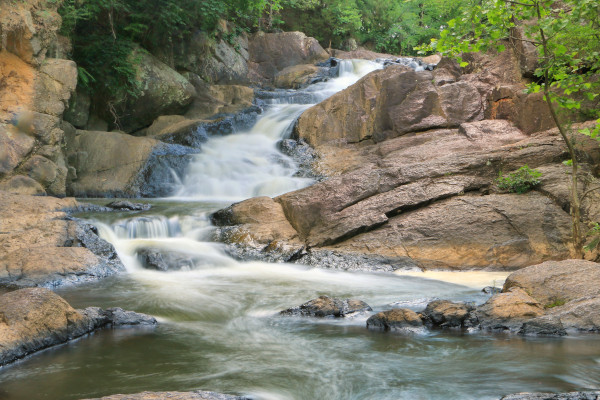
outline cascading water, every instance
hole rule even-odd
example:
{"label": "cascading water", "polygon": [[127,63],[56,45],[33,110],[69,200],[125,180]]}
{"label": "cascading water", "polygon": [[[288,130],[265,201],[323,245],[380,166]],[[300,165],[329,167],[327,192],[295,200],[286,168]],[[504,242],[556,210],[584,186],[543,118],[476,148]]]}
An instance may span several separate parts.
{"label": "cascading water", "polygon": [[[247,395],[257,400],[354,399],[496,399],[504,394],[525,391],[565,391],[600,386],[600,339],[573,338],[552,340],[425,331],[407,337],[366,331],[364,314],[347,320],[282,317],[277,312],[322,295],[365,300],[376,312],[399,306],[419,311],[433,298],[479,302],[487,300],[481,286],[500,285],[506,274],[475,273],[387,274],[351,273],[292,265],[237,261],[228,256],[220,244],[211,242],[212,230],[208,214],[233,202],[261,194],[271,196],[311,184],[311,180],[294,177],[297,168],[293,161],[278,151],[276,145],[303,110],[343,89],[380,65],[372,62],[342,61],[339,78],[310,86],[305,90],[280,92],[270,100],[266,112],[249,131],[209,139],[188,170],[174,199],[153,200],[153,209],[133,216],[107,213],[92,215],[101,235],[113,244],[129,273],[87,285],[57,290],[74,307],[121,307],[155,315],[161,323],[155,331],[148,332],[138,329],[101,331],[88,338],[46,351],[0,371],[0,400],[41,398],[63,400],[99,397],[117,393],[198,389]],[[140,254],[146,251],[183,261],[177,271],[165,272],[145,269]]]}
{"label": "cascading water", "polygon": [[340,64],[339,77],[312,85],[303,91],[291,91],[289,96],[284,96],[268,101],[270,105],[265,113],[250,130],[222,137],[213,137],[203,146],[202,151],[190,164],[175,197],[199,200],[216,200],[234,202],[257,196],[274,196],[304,187],[312,183],[311,179],[293,177],[298,168],[292,159],[278,151],[276,143],[285,137],[290,127],[303,111],[354,83],[369,72],[382,68],[382,64],[361,60],[343,60]]}

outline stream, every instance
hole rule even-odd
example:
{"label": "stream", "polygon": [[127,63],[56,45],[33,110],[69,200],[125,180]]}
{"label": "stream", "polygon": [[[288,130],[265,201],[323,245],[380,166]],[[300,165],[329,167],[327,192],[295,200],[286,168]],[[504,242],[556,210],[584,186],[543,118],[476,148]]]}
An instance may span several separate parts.
{"label": "stream", "polygon": [[[105,329],[69,343],[42,352],[0,369],[0,400],[41,399],[80,399],[120,393],[197,389],[244,395],[258,400],[365,399],[496,399],[506,394],[524,391],[568,391],[600,387],[600,337],[583,335],[560,338],[528,338],[497,334],[427,331],[406,335],[369,331],[364,326],[369,314],[341,320],[279,316],[279,312],[322,295],[365,300],[376,312],[398,306],[420,311],[434,298],[483,303],[490,297],[481,291],[484,286],[501,285],[507,274],[487,272],[425,273],[410,271],[391,274],[346,272],[295,265],[236,260],[227,255],[224,245],[211,241],[213,229],[208,218],[211,212],[252,196],[273,196],[310,185],[312,179],[296,176],[297,163],[277,150],[277,142],[286,136],[296,118],[309,107],[352,84],[366,74],[383,66],[377,63],[355,60],[342,62],[339,77],[274,99],[251,130],[211,138],[192,162],[172,198],[141,200],[153,204],[152,210],[139,213],[89,213],[81,215],[97,226],[102,237],[114,245],[128,272],[96,282],[56,290],[75,308],[116,306],[156,316],[160,324],[155,328]],[[148,248],[167,253],[184,254],[189,262],[178,271],[165,272],[143,269],[137,253]]]}

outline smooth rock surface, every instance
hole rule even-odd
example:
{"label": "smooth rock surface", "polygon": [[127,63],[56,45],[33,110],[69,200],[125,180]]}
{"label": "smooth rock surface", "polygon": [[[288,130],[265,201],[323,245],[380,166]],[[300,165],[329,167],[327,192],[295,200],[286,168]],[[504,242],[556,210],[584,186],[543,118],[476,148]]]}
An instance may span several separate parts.
{"label": "smooth rock surface", "polygon": [[543,315],[545,311],[542,305],[523,290],[518,288],[513,288],[508,291],[495,295],[484,304],[477,308],[477,316],[482,329],[491,330],[506,330],[517,331],[523,324],[526,321]]}
{"label": "smooth rock surface", "polygon": [[432,327],[449,328],[462,328],[470,324],[468,321],[470,314],[475,308],[474,306],[462,303],[457,303],[444,300],[436,300],[428,304],[426,308],[421,314],[425,324]]}

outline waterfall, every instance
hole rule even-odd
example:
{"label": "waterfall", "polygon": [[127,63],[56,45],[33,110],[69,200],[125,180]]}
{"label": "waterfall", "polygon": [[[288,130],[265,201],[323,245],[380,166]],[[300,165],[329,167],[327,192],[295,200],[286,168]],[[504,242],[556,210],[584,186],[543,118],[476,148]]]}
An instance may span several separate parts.
{"label": "waterfall", "polygon": [[293,176],[298,170],[296,163],[278,150],[276,144],[288,134],[297,118],[307,109],[351,85],[370,72],[382,68],[382,64],[363,60],[344,60],[340,62],[339,76],[328,81],[314,84],[303,90],[293,91],[285,91],[281,96],[271,100],[264,114],[251,129],[226,136],[212,137],[202,148],[202,152],[194,157],[188,168],[174,197],[186,199],[234,202],[257,196],[275,196],[311,185],[312,180]]}

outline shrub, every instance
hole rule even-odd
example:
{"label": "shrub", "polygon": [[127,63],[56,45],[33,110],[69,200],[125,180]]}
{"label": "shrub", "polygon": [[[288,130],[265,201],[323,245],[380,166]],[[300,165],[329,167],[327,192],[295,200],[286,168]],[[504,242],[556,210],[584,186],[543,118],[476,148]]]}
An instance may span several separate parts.
{"label": "shrub", "polygon": [[530,190],[541,182],[540,178],[543,174],[539,171],[534,169],[530,169],[526,164],[515,172],[505,176],[503,176],[501,172],[496,181],[497,184],[500,189],[509,192],[522,194]]}

